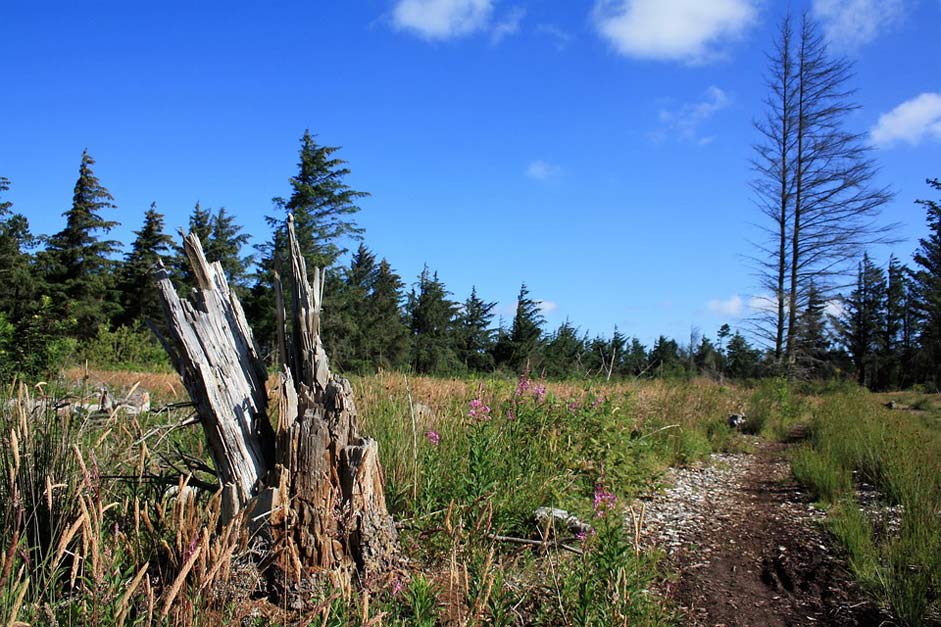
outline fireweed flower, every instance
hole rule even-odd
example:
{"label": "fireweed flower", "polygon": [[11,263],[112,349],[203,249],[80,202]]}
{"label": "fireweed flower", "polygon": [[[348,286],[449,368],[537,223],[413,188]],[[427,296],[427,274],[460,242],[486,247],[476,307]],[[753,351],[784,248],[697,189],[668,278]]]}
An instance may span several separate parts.
{"label": "fireweed flower", "polygon": [[600,485],[596,485],[594,495],[593,507],[596,517],[602,517],[609,511],[613,509],[616,503],[616,498],[614,494]]}
{"label": "fireweed flower", "polygon": [[436,431],[430,430],[425,433],[425,436],[432,445],[438,446],[440,442],[440,435]]}
{"label": "fireweed flower", "polygon": [[491,408],[487,405],[479,398],[476,398],[470,401],[470,408],[467,414],[471,417],[483,419],[490,417]]}
{"label": "fireweed flower", "polygon": [[529,391],[531,387],[531,383],[528,378],[526,372],[522,373],[519,379],[515,394],[518,397],[522,396]]}
{"label": "fireweed flower", "polygon": [[533,386],[532,391],[533,398],[540,401],[544,400],[546,394],[546,390],[545,385],[540,384]]}

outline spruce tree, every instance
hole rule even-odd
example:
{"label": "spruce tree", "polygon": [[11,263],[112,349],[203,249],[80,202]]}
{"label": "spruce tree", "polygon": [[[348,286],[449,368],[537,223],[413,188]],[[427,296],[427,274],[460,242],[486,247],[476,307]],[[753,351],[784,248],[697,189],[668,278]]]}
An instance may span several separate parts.
{"label": "spruce tree", "polygon": [[449,293],[441,280],[425,266],[419,278],[418,290],[413,289],[409,297],[408,308],[409,319],[412,336],[412,367],[416,372],[425,374],[434,373],[443,374],[453,372],[459,362],[454,349],[454,333],[457,304],[448,298]]}
{"label": "spruce tree", "polygon": [[[34,302],[37,294],[36,285],[31,275],[30,258],[27,249],[34,244],[35,238],[31,235],[27,218],[21,214],[12,211],[13,204],[9,201],[4,201],[0,196],[0,311],[14,327],[23,319]],[[0,195],[10,190],[10,180],[0,176]]]}
{"label": "spruce tree", "polygon": [[[360,239],[363,231],[351,217],[361,209],[356,202],[370,194],[352,189],[345,180],[350,173],[345,161],[334,156],[340,147],[320,146],[309,132],[305,131],[301,141],[297,175],[289,179],[292,192],[289,199],[275,198],[273,203],[280,210],[278,215],[267,216],[266,220],[273,231],[270,240],[256,246],[260,257],[260,267],[246,307],[258,340],[265,346],[273,346],[274,332],[274,307],[273,282],[276,271],[281,278],[290,276],[285,258],[277,252],[285,250],[286,232],[284,222],[288,214],[293,214],[295,231],[310,277],[314,266],[327,270],[343,252],[340,243],[343,238]],[[333,296],[328,292],[325,296],[325,316],[329,316]],[[333,276],[334,280],[339,281],[340,276]]]}
{"label": "spruce tree", "polygon": [[519,372],[530,363],[536,352],[542,332],[541,327],[544,323],[544,319],[539,310],[538,303],[529,296],[529,290],[524,282],[521,286],[517,301],[517,306],[509,337],[512,352],[509,361],[509,366]]}
{"label": "spruce tree", "polygon": [[99,326],[111,320],[119,309],[114,291],[114,261],[110,258],[118,251],[118,241],[99,239],[100,235],[109,233],[119,222],[104,219],[101,213],[116,208],[112,196],[91,170],[95,162],[85,149],[82,155],[78,178],[74,188],[72,207],[63,214],[66,219],[66,227],[51,237],[42,258],[56,313],[68,322],[74,336],[80,339],[89,339],[97,334]]}
{"label": "spruce tree", "polygon": [[367,345],[370,331],[366,319],[368,298],[373,288],[377,269],[375,256],[364,244],[360,244],[356,252],[352,255],[349,266],[341,274],[337,272],[329,272],[327,277],[329,300],[324,312],[324,333],[327,349],[337,369],[364,371],[371,367]]}
{"label": "spruce tree", "polygon": [[[920,200],[916,202],[925,208],[929,233],[927,237],[919,240],[919,247],[914,256],[914,261],[917,267],[913,275],[915,285],[916,305],[920,320],[920,332],[919,337],[920,351],[925,368],[924,378],[934,383],[936,389],[941,390],[941,200]],[[930,179],[926,181],[936,192],[941,192],[941,179]]]}
{"label": "spruce tree", "polygon": [[458,320],[459,325],[457,350],[459,358],[467,370],[473,372],[491,372],[494,368],[494,360],[491,350],[493,343],[494,332],[491,326],[493,315],[492,311],[497,302],[488,302],[478,297],[475,286],[472,286],[472,291],[470,295],[465,301]]}
{"label": "spruce tree", "polygon": [[577,329],[567,318],[549,338],[544,347],[545,372],[548,377],[556,379],[562,379],[579,374],[583,369],[582,361],[586,348],[584,339],[580,338]]}
{"label": "spruce tree", "polygon": [[811,282],[808,292],[807,301],[797,320],[797,326],[795,338],[796,346],[795,369],[792,375],[807,378],[820,378],[828,374],[828,360],[830,348],[830,342],[826,326],[826,303],[821,294]]}
{"label": "spruce tree", "polygon": [[[229,284],[240,296],[246,292],[249,279],[248,270],[253,262],[253,256],[241,254],[251,237],[242,231],[242,227],[235,223],[235,217],[227,213],[223,206],[215,213],[210,209],[203,209],[198,201],[188,219],[188,232],[198,236],[203,247],[207,260],[221,263]],[[181,245],[176,244],[173,265],[176,270],[177,283],[187,290],[195,288],[195,278]]]}
{"label": "spruce tree", "polygon": [[146,211],[141,229],[134,232],[136,237],[120,270],[119,292],[122,309],[118,322],[129,327],[142,323],[146,320],[161,321],[163,317],[157,293],[154,273],[159,264],[169,265],[171,252],[173,241],[164,231],[164,216],[156,210],[156,203],[152,203],[150,208]]}
{"label": "spruce tree", "polygon": [[407,364],[409,349],[409,330],[405,322],[401,305],[403,284],[401,278],[394,272],[386,259],[382,259],[375,274],[372,290],[367,301],[367,316],[362,326],[368,330],[367,348],[370,361],[376,367],[388,369],[400,368]]}
{"label": "spruce tree", "polygon": [[876,387],[884,337],[886,296],[886,282],[883,270],[872,263],[866,253],[858,266],[856,287],[843,301],[843,312],[839,326],[845,347],[851,356],[859,384]]}

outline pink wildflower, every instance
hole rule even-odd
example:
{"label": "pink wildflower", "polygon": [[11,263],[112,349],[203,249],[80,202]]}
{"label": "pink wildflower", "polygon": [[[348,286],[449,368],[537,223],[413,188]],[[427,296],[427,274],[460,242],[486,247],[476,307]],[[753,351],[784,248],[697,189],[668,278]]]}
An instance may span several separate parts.
{"label": "pink wildflower", "polygon": [[522,396],[530,390],[531,384],[527,376],[526,372],[522,373],[519,379],[515,394],[518,397]]}
{"label": "pink wildflower", "polygon": [[440,442],[440,435],[436,431],[430,430],[425,433],[425,436],[433,446],[438,446]]}
{"label": "pink wildflower", "polygon": [[402,592],[404,586],[400,578],[397,576],[393,579],[392,586],[392,595],[396,596]]}
{"label": "pink wildflower", "polygon": [[568,409],[571,413],[575,413],[579,408],[579,405],[577,401],[572,400],[568,404]]}
{"label": "pink wildflower", "polygon": [[475,418],[485,419],[490,417],[491,408],[487,405],[479,398],[475,398],[470,403],[470,407],[468,415]]}
{"label": "pink wildflower", "polygon": [[532,391],[533,398],[534,398],[540,401],[544,400],[546,394],[546,390],[545,385],[540,384],[533,386]]}
{"label": "pink wildflower", "polygon": [[614,494],[598,484],[595,488],[593,506],[596,517],[603,517],[609,510],[613,509],[616,503],[616,498]]}

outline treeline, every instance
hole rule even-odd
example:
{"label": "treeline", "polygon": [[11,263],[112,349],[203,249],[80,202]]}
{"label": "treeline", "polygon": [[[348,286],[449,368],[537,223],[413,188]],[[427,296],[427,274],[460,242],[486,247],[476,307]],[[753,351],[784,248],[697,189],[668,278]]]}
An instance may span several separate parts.
{"label": "treeline", "polygon": [[[327,267],[324,339],[335,366],[340,370],[366,372],[380,368],[439,374],[535,371],[550,377],[695,376],[750,378],[776,374],[774,353],[753,347],[745,336],[724,324],[713,341],[695,331],[683,342],[661,336],[649,348],[615,328],[611,336],[590,336],[568,321],[548,331],[538,303],[522,284],[511,323],[494,325],[496,303],[483,298],[475,288],[463,299],[455,298],[438,274],[426,266],[409,286],[387,260],[368,248],[354,219],[365,193],[351,189],[345,182],[349,170],[335,147],[321,146],[306,131],[301,141],[297,174],[289,180],[291,196],[276,199],[267,239],[250,247],[249,236],[225,208],[211,209],[195,203],[186,227],[198,235],[209,259],[218,261],[243,303],[261,349],[275,359],[274,282],[289,273],[284,255],[285,217],[292,213],[301,248],[309,267]],[[53,235],[32,235],[28,222],[5,198],[11,182],[0,177],[0,356],[3,374],[40,375],[70,359],[144,366],[165,359],[148,326],[159,332],[163,320],[152,275],[159,264],[168,268],[181,293],[196,287],[181,247],[165,231],[164,218],[154,203],[146,210],[134,240],[122,257],[121,244],[107,236],[117,225],[114,199],[93,172],[94,161],[87,151],[82,156],[71,207],[64,212],[65,226]],[[833,302],[812,296],[797,322],[795,339],[808,371],[817,378],[857,374],[867,386],[890,387],[937,379],[941,282],[938,203],[925,201],[932,233],[915,256],[916,272],[892,260],[887,277],[866,258],[861,262],[859,286],[843,299],[842,316],[827,314]],[[341,267],[341,241],[362,242]]]}

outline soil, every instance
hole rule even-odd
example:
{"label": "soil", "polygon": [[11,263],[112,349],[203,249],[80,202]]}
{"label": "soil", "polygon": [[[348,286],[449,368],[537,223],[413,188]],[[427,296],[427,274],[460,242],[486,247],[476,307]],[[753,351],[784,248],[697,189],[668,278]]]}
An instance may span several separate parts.
{"label": "soil", "polygon": [[768,627],[806,625],[852,626],[874,626],[895,624],[854,583],[844,555],[821,524],[825,514],[814,507],[808,495],[793,480],[785,454],[788,443],[770,443],[754,439],[755,454],[714,456],[712,466],[676,471],[672,488],[647,503],[646,541],[664,548],[678,578],[667,583],[663,592],[672,598],[683,614],[683,624],[698,626],[755,626]]}

